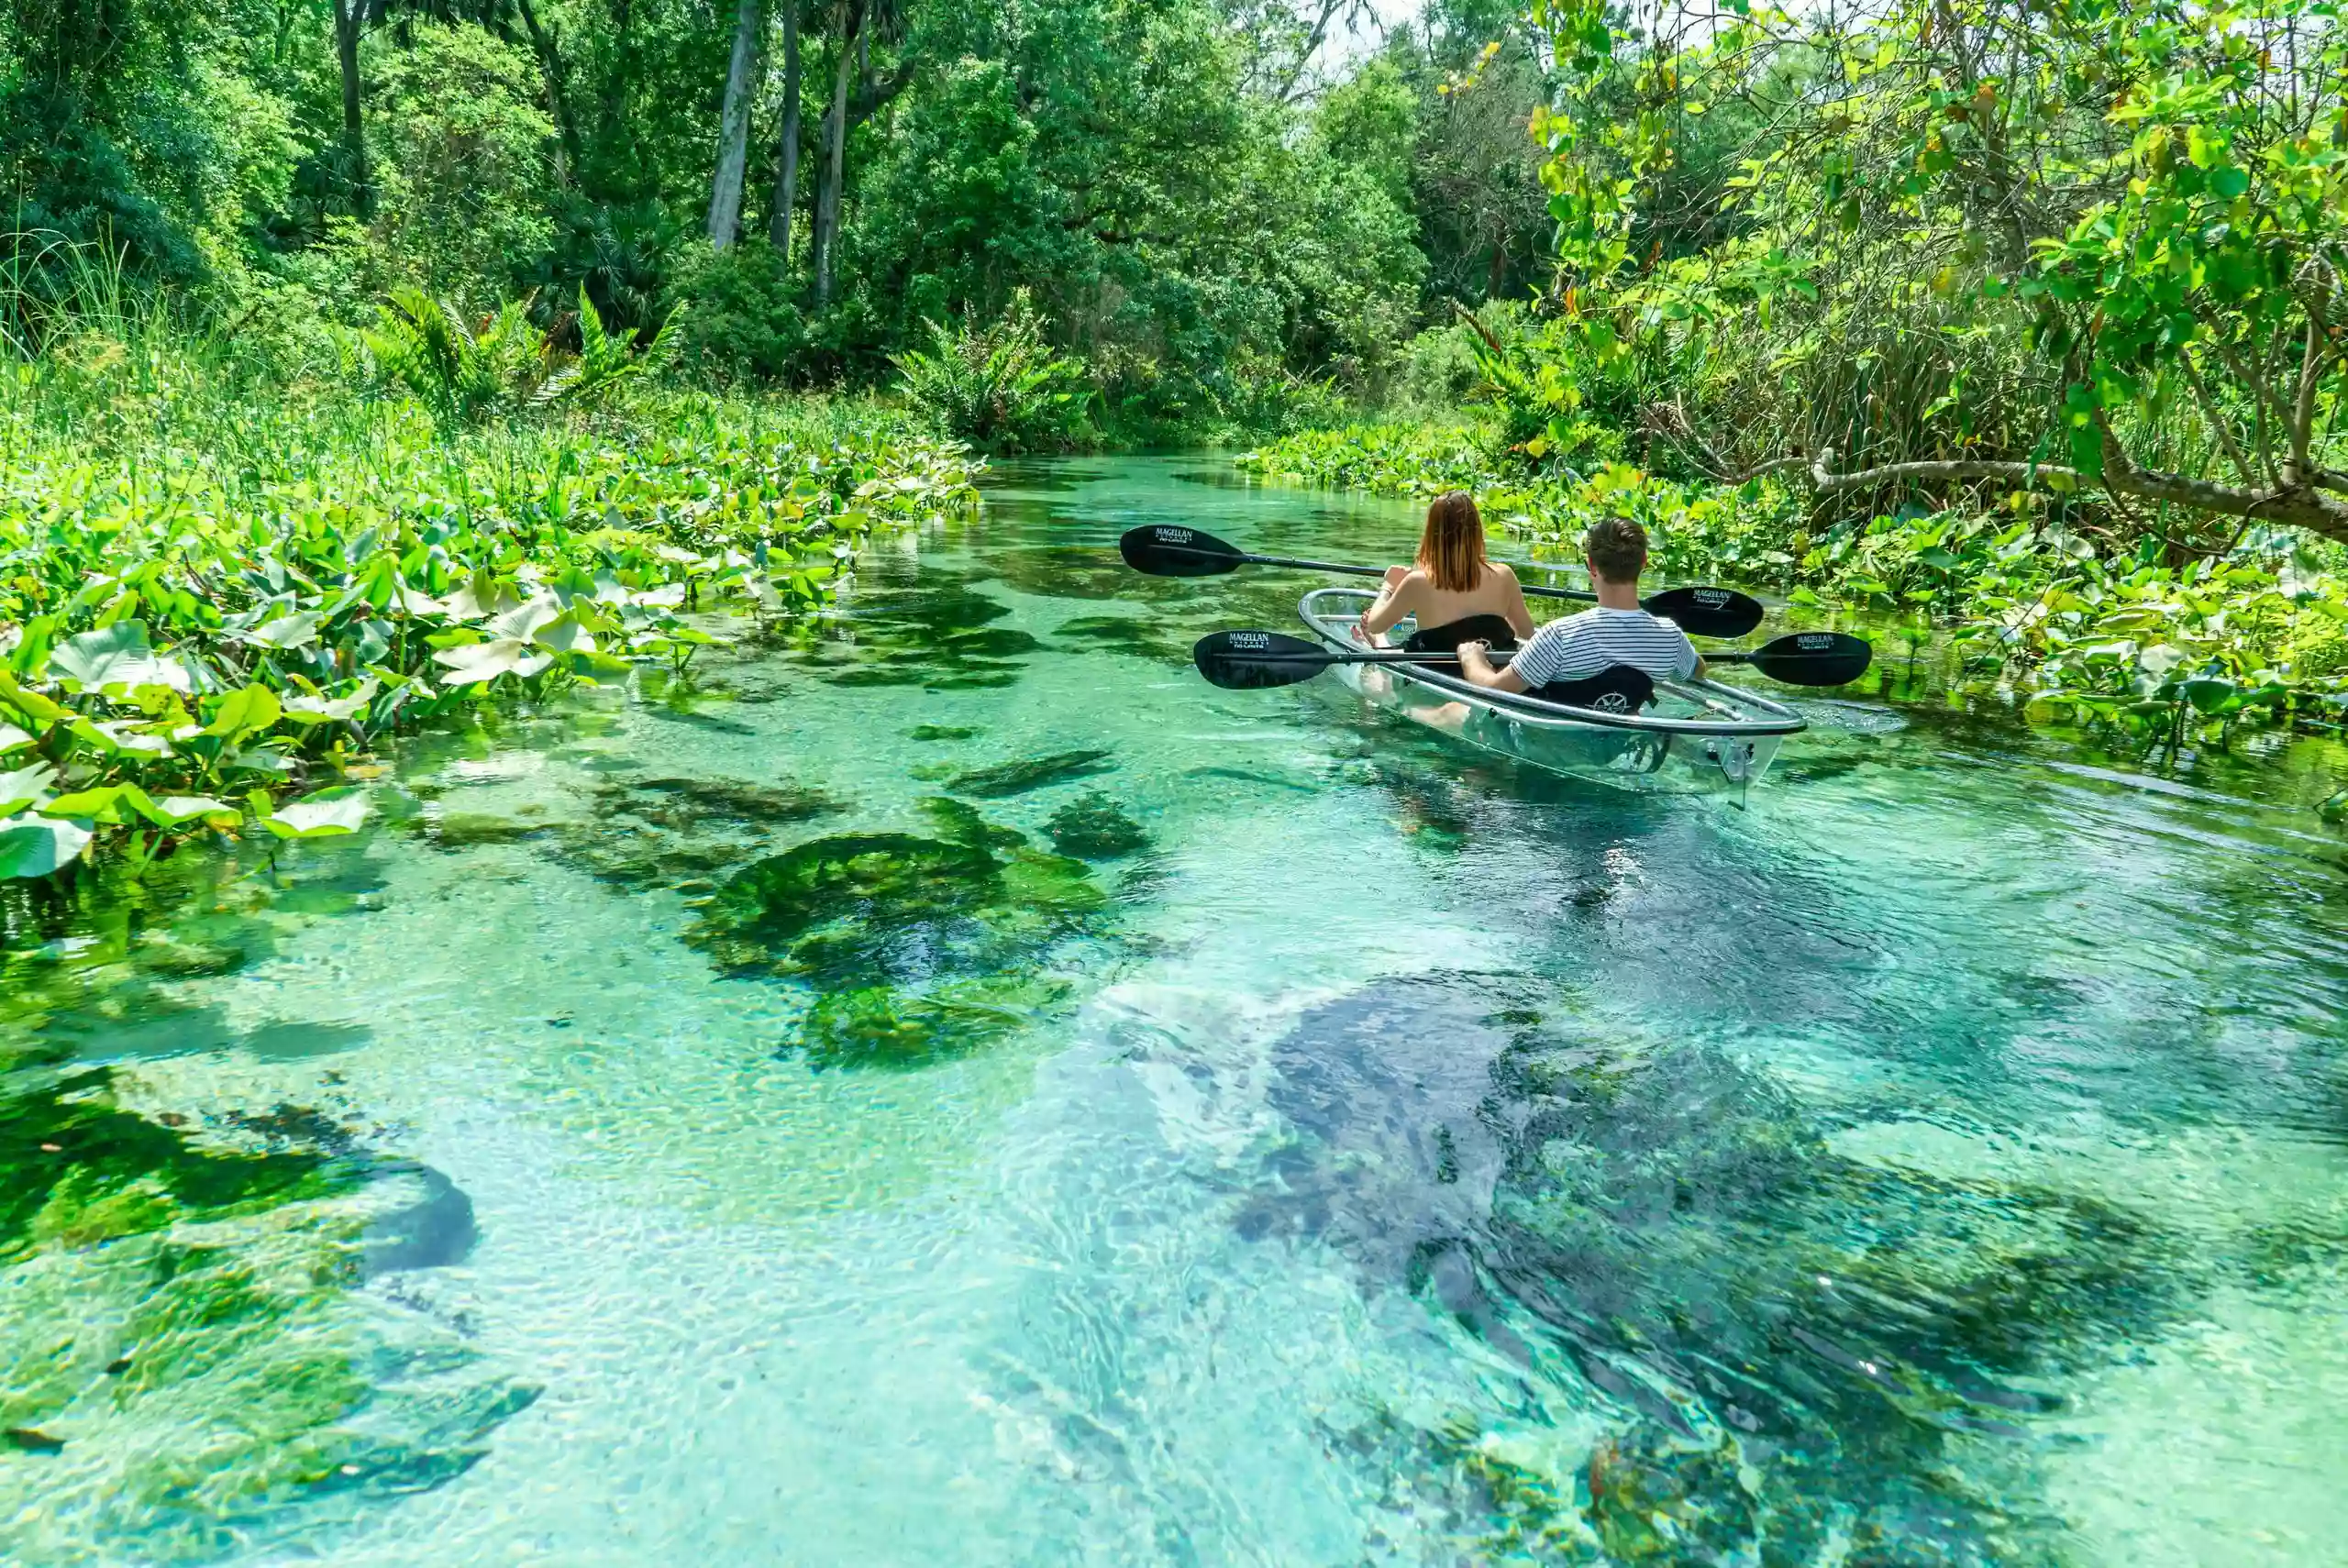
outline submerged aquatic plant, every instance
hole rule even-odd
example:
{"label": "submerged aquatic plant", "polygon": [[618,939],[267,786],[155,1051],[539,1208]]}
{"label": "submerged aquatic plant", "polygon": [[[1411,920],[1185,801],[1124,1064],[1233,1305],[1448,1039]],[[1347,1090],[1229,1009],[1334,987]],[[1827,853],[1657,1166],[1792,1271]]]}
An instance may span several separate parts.
{"label": "submerged aquatic plant", "polygon": [[1067,751],[954,775],[947,786],[955,793],[984,799],[1002,799],[1108,771],[1114,766],[1107,750],[1090,749]]}
{"label": "submerged aquatic plant", "polygon": [[924,804],[944,836],[871,833],[818,839],[747,866],[703,902],[688,938],[729,976],[784,979],[807,987],[813,1001],[799,1041],[812,1064],[820,1066],[911,1066],[977,1050],[1028,1025],[1066,991],[1040,970],[1056,944],[1093,929],[1107,902],[1082,862],[1027,848],[1024,834],[987,822],[965,802],[936,799]]}

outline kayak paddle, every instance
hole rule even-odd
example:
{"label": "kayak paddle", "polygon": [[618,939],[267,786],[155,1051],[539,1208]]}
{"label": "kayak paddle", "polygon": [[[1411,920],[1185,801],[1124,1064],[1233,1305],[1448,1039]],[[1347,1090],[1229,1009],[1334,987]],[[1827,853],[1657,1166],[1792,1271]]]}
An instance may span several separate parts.
{"label": "kayak paddle", "polygon": [[[1265,689],[1300,683],[1338,664],[1457,664],[1456,654],[1420,654],[1400,649],[1334,651],[1306,639],[1267,631],[1248,630],[1212,634],[1194,645],[1194,660],[1202,675],[1213,685],[1231,690]],[[1787,684],[1816,687],[1837,686],[1855,680],[1868,668],[1873,648],[1865,639],[1834,632],[1803,632],[1782,636],[1753,651],[1706,653],[1709,664],[1745,663],[1772,679]],[[1494,665],[1506,664],[1510,654],[1490,655]]]}
{"label": "kayak paddle", "polygon": [[[1153,525],[1130,529],[1120,539],[1120,552],[1128,566],[1149,576],[1188,578],[1226,574],[1244,565],[1260,565],[1382,579],[1381,568],[1249,554],[1211,535],[1176,525]],[[1641,602],[1648,613],[1671,620],[1689,635],[1729,639],[1747,635],[1759,625],[1765,611],[1759,602],[1741,592],[1716,587],[1682,587],[1663,591]],[[1594,592],[1534,585],[1523,585],[1525,595],[1595,602]]]}

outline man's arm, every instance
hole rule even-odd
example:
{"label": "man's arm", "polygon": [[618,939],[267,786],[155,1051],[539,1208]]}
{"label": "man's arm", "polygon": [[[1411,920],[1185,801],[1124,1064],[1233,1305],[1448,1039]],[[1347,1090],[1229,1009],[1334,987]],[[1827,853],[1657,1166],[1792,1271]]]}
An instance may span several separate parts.
{"label": "man's arm", "polygon": [[1509,693],[1523,693],[1528,688],[1512,666],[1495,669],[1487,657],[1487,645],[1478,640],[1459,643],[1456,651],[1459,657],[1463,677],[1476,686]]}

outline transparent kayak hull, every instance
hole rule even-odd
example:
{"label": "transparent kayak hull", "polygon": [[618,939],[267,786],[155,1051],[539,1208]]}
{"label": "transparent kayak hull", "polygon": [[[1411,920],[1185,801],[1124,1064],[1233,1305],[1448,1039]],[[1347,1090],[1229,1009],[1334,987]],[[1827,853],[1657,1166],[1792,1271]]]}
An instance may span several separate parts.
{"label": "transparent kayak hull", "polygon": [[[1789,707],[1712,680],[1656,682],[1656,702],[1638,714],[1613,714],[1485,690],[1435,667],[1403,665],[1338,665],[1339,679],[1370,702],[1456,735],[1469,744],[1561,775],[1636,790],[1741,795],[1766,774],[1784,737],[1807,728],[1805,718]],[[1335,587],[1307,593],[1299,611],[1311,635],[1335,651],[1359,649],[1349,629],[1376,596],[1369,591]],[[1413,629],[1407,620],[1389,635],[1398,643]]]}

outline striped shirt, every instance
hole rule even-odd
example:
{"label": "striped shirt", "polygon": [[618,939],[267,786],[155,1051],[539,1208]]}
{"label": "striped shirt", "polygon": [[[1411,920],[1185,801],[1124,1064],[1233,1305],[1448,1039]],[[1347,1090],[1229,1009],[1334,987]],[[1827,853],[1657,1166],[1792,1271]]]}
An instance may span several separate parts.
{"label": "striped shirt", "polygon": [[1512,666],[1531,691],[1556,682],[1586,679],[1615,665],[1627,665],[1657,679],[1692,677],[1700,662],[1697,650],[1678,625],[1642,611],[1598,607],[1546,624],[1515,654]]}

